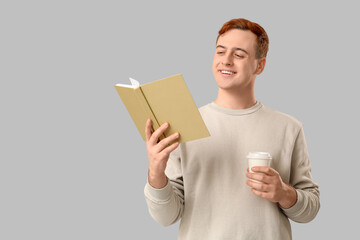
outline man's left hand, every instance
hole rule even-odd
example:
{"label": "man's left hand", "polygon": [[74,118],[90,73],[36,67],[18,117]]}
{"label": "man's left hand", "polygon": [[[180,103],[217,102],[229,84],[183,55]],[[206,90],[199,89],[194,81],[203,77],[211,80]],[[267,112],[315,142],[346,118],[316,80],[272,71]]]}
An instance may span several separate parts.
{"label": "man's left hand", "polygon": [[255,180],[260,181],[260,183],[249,180],[247,181],[247,185],[248,185],[253,189],[251,189],[254,194],[258,196],[270,200],[268,201],[279,203],[281,207],[285,209],[292,207],[296,203],[297,199],[297,195],[296,190],[292,187],[288,185],[283,182],[280,175],[277,171],[270,167],[266,166],[258,166],[251,169],[255,173],[251,173],[247,169],[247,178]]}

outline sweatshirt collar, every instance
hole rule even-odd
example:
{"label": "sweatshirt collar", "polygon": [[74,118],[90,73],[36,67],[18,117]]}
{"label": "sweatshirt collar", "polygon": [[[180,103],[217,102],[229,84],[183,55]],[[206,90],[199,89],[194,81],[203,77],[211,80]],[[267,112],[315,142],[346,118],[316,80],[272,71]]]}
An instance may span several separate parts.
{"label": "sweatshirt collar", "polygon": [[261,102],[257,101],[252,107],[245,109],[232,109],[226,108],[215,103],[216,102],[211,102],[210,105],[211,108],[222,113],[230,115],[237,115],[237,116],[241,115],[245,115],[253,113],[260,109],[263,105]]}

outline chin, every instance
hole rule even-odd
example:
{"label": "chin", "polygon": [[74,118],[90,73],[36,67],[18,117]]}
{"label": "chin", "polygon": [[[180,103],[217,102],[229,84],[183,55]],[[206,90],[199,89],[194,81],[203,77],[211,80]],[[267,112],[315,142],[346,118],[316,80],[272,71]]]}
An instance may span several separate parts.
{"label": "chin", "polygon": [[229,85],[229,83],[219,82],[217,80],[217,84],[220,89],[226,90],[230,90],[235,88],[235,87],[234,85],[230,83]]}

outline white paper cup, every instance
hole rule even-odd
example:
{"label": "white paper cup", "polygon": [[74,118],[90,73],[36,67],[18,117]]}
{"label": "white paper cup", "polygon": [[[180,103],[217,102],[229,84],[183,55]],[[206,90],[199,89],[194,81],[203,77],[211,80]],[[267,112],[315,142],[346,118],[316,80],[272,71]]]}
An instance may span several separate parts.
{"label": "white paper cup", "polygon": [[[251,169],[252,167],[257,166],[270,166],[271,161],[272,159],[271,155],[267,152],[249,152],[247,156],[249,169],[249,172],[253,173],[253,171]],[[252,179],[251,179],[249,179],[256,182],[260,182]]]}

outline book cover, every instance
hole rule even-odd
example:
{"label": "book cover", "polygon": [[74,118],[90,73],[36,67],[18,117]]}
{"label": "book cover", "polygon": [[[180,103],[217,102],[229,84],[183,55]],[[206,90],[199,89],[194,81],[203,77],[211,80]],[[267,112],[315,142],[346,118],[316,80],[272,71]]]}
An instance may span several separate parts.
{"label": "book cover", "polygon": [[154,131],[165,122],[169,122],[170,126],[165,132],[161,139],[170,135],[176,132],[180,133],[179,143],[198,139],[210,136],[209,132],[191,95],[181,74],[172,76],[141,85],[135,79],[130,79],[132,85],[116,84],[115,87],[144,141],[145,141],[145,125],[148,118],[152,119]]}

